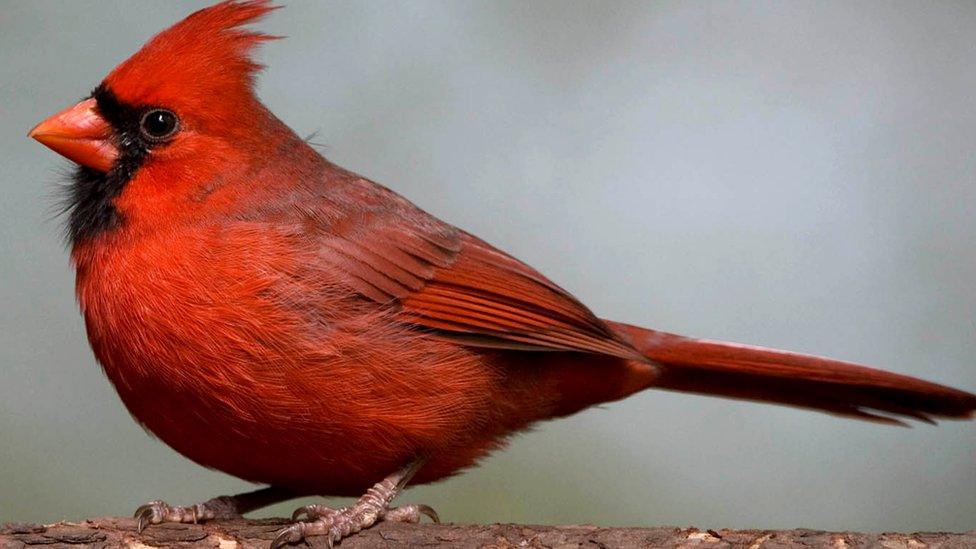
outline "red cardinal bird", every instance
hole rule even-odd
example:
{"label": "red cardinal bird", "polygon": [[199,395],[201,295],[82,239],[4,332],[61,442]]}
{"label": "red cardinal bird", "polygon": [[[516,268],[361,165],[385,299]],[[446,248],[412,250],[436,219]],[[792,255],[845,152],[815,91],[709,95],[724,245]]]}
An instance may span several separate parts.
{"label": "red cardinal bird", "polygon": [[406,482],[428,483],[468,468],[533,422],[563,416],[652,387],[798,406],[850,417],[898,423],[892,416],[966,418],[976,409],[976,395],[917,379],[839,361],[750,346],[688,338],[602,319],[542,274],[483,241],[428,214],[390,190],[330,163],[272,114],[254,97],[252,48],[271,37],[243,28],[274,9],[266,0],[226,1],[199,11],[158,35],[114,70],[83,101],[37,126],[29,135],[79,164],[70,199],[69,231],[79,299],[93,351],[132,415],[171,447],[197,463],[271,487],[181,508],[154,501],[138,509],[139,525],[229,517],[300,495],[365,495],[349,508],[304,507],[295,512],[306,519],[280,531],[273,547],[318,534],[334,541],[381,520],[418,521],[421,514],[437,517],[427,506],[389,507]]}

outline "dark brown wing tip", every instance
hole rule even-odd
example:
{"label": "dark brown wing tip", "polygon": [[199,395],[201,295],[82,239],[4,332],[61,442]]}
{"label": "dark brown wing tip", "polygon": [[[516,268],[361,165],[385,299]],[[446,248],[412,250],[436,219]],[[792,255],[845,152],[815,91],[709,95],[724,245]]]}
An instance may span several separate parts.
{"label": "dark brown wing tip", "polygon": [[[920,382],[929,386],[930,390],[926,391],[923,398],[915,401],[911,404],[900,404],[892,400],[870,403],[858,408],[858,411],[874,416],[878,413],[903,419],[907,418],[932,425],[937,425],[941,421],[964,421],[976,418],[976,395],[960,390],[927,382]],[[865,408],[871,411],[866,413]],[[937,390],[931,390],[932,386]]]}

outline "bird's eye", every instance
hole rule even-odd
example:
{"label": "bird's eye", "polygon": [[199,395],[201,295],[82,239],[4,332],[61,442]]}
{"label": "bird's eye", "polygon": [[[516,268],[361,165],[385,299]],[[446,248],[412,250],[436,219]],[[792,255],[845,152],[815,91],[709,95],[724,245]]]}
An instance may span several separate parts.
{"label": "bird's eye", "polygon": [[142,118],[140,124],[140,130],[143,136],[152,141],[156,142],[167,139],[177,132],[179,124],[177,116],[170,111],[163,109],[154,109],[145,113]]}

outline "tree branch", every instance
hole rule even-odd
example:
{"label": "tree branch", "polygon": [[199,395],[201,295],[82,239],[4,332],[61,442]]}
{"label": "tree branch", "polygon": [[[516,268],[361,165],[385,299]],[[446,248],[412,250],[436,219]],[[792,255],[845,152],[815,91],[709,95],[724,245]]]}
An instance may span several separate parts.
{"label": "tree branch", "polygon": [[[976,531],[962,534],[941,533],[889,534],[837,533],[806,530],[700,530],[693,528],[664,527],[648,528],[609,528],[590,526],[531,526],[507,524],[485,525],[415,525],[383,523],[340,542],[341,549],[355,549],[380,547],[393,549],[424,546],[462,549],[485,548],[500,549],[519,548],[598,548],[689,547],[771,549],[826,547],[841,549],[867,547],[918,549],[928,547],[953,548],[976,547]],[[266,548],[278,529],[287,522],[281,519],[224,521],[202,524],[169,524],[150,526],[141,535],[135,531],[135,520],[108,517],[88,520],[78,523],[63,522],[46,526],[10,523],[0,528],[0,549],[22,549],[38,546],[78,549],[85,547],[104,549],[123,547],[134,549],[161,547],[234,549]],[[311,547],[326,547],[325,539],[319,537],[308,540]]]}

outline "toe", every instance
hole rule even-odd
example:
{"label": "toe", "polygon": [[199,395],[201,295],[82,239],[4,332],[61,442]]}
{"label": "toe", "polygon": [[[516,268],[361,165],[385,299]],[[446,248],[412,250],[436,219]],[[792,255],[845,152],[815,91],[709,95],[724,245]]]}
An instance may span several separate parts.
{"label": "toe", "polygon": [[393,522],[419,523],[422,516],[426,516],[436,523],[440,522],[439,516],[434,509],[429,506],[421,504],[415,504],[391,508],[383,515],[383,520]]}
{"label": "toe", "polygon": [[149,524],[158,524],[162,522],[165,514],[169,511],[169,507],[165,502],[158,500],[154,500],[138,507],[133,516],[138,520],[137,527],[137,531],[141,533]]}
{"label": "toe", "polygon": [[328,518],[340,513],[343,509],[334,509],[324,505],[314,504],[310,504],[299,508],[294,511],[292,515],[292,520],[296,521],[305,516],[308,521],[313,521],[322,518]]}
{"label": "toe", "polygon": [[160,500],[154,500],[139,506],[135,511],[132,518],[138,518],[141,516],[154,513],[158,514],[160,508],[165,508],[169,506],[166,503]]}

